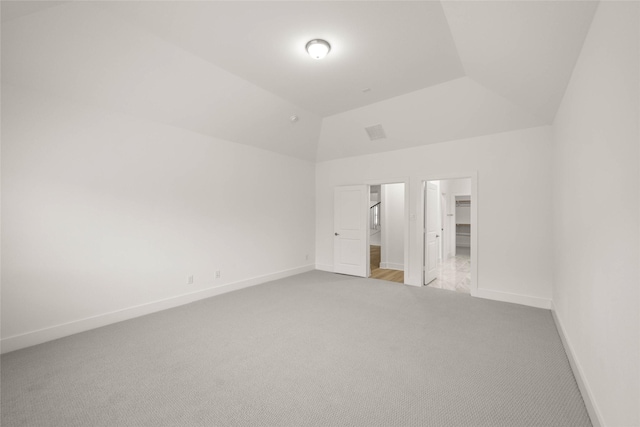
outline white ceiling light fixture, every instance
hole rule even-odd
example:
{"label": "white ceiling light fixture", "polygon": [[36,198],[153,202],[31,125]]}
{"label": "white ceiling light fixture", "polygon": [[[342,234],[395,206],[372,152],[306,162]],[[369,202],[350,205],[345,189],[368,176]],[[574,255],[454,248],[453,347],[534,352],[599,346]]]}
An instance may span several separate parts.
{"label": "white ceiling light fixture", "polygon": [[321,39],[313,39],[306,44],[306,49],[310,56],[315,59],[321,59],[325,57],[329,52],[331,48],[330,44],[326,41]]}

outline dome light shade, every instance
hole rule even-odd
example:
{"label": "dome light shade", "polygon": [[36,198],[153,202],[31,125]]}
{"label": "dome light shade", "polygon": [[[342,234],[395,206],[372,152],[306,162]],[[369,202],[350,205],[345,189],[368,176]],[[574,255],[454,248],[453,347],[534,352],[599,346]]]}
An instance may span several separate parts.
{"label": "dome light shade", "polygon": [[330,44],[326,41],[321,39],[316,39],[309,41],[306,45],[306,49],[310,56],[315,59],[321,59],[325,57],[329,52],[331,48]]}

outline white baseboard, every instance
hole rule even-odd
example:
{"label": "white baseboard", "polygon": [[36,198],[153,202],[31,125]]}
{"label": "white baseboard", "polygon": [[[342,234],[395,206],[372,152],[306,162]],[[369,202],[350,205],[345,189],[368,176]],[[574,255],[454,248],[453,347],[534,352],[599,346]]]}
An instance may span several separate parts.
{"label": "white baseboard", "polygon": [[201,290],[135,306],[50,327],[5,338],[0,341],[1,354],[20,349],[100,327],[186,304],[203,299],[275,280],[314,270],[313,264],[281,271]]}
{"label": "white baseboard", "polygon": [[381,262],[380,264],[380,268],[385,269],[390,269],[403,271],[404,269],[404,264],[393,263],[387,262]]}
{"label": "white baseboard", "polygon": [[321,264],[316,264],[315,267],[318,270],[320,270],[328,272],[334,272],[334,268],[333,265]]}
{"label": "white baseboard", "polygon": [[551,311],[560,337],[572,370],[580,391],[593,427],[600,427],[604,425],[601,414],[593,398],[593,394],[587,382],[582,368],[576,357],[572,346],[567,336],[566,336],[564,328],[552,304]]}
{"label": "white baseboard", "polygon": [[471,295],[476,297],[493,300],[514,303],[538,308],[551,309],[551,300],[542,298],[504,292],[484,289],[478,289],[471,292]]}
{"label": "white baseboard", "polygon": [[[380,268],[387,269],[391,269],[395,270],[404,271],[404,264],[385,263],[381,263]],[[329,272],[334,272],[334,268],[333,265],[320,264],[316,264],[315,267],[318,270]]]}

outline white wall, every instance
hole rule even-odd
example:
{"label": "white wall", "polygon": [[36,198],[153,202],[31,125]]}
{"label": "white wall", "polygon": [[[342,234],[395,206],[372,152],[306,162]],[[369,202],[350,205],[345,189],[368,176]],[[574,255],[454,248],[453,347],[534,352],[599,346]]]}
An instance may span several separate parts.
{"label": "white wall", "polygon": [[[410,211],[409,268],[404,275],[410,284],[419,285],[421,280],[422,251],[420,223],[422,179],[454,178],[457,173],[461,177],[477,170],[478,188],[478,243],[479,247],[478,276],[478,287],[482,296],[549,307],[551,295],[551,194],[551,137],[548,126],[382,153],[321,162],[317,164],[316,175],[316,264],[319,269],[333,270],[333,190],[334,186],[373,182],[389,182],[410,181]],[[512,201],[512,194],[526,194],[517,204]]]}
{"label": "white wall", "polygon": [[381,261],[381,268],[387,269],[404,270],[404,211],[405,203],[404,196],[405,190],[403,182],[395,184],[384,184],[381,186],[382,202],[382,223],[383,227],[382,232]]}
{"label": "white wall", "polygon": [[555,142],[554,158],[555,248],[555,279],[553,297],[556,314],[569,345],[589,400],[594,402],[598,420],[606,426],[640,426],[640,340],[639,208],[640,176],[638,119],[639,115],[639,35],[638,28],[639,6],[637,2],[601,2],[594,19],[553,127]]}
{"label": "white wall", "polygon": [[369,244],[372,245],[377,246],[381,246],[382,242],[381,241],[381,228],[377,230],[371,230],[370,233],[370,239]]}
{"label": "white wall", "polygon": [[[168,126],[94,108],[2,84],[2,199],[2,334],[4,351],[56,336],[56,325],[75,324],[58,331],[81,331],[84,325],[99,325],[93,317],[191,293],[287,271],[296,272],[314,259],[314,163]],[[195,284],[187,285],[188,276],[194,275]],[[221,279],[215,279],[216,270],[221,270]]]}
{"label": "white wall", "polygon": [[471,183],[470,179],[457,179],[453,180],[447,180],[449,184],[449,191],[454,195],[471,195]]}

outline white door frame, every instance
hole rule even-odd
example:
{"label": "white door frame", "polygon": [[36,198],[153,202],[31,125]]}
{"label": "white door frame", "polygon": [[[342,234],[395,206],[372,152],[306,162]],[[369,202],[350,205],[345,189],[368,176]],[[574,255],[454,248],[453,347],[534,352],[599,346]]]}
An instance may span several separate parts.
{"label": "white door frame", "polygon": [[418,255],[417,259],[421,260],[421,283],[423,284],[425,279],[424,266],[424,252],[425,252],[423,235],[424,231],[425,209],[425,192],[424,190],[425,182],[429,181],[459,179],[471,179],[471,234],[470,238],[471,264],[471,281],[470,292],[472,296],[477,296],[478,292],[478,231],[479,227],[478,218],[478,207],[479,203],[478,194],[478,176],[477,171],[450,174],[428,175],[418,177],[420,184],[418,191],[419,193],[417,210],[418,218],[420,218],[420,224],[424,225],[417,230],[423,243],[418,245]]}
{"label": "white door frame", "polygon": [[[409,230],[410,200],[410,178],[397,178],[393,179],[388,179],[366,180],[363,182],[370,187],[374,185],[397,184],[401,183],[404,184],[404,263],[404,284],[407,284],[407,280],[409,276],[409,261],[410,257],[409,252],[409,239],[410,235]],[[370,265],[370,251],[367,252],[368,265]]]}

